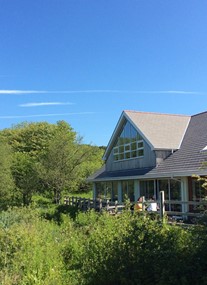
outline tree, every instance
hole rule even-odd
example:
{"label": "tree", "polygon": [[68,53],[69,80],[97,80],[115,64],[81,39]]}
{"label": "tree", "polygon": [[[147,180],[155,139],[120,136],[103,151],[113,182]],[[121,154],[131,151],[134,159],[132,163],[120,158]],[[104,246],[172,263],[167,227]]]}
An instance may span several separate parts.
{"label": "tree", "polygon": [[98,148],[93,146],[82,144],[82,140],[68,123],[64,121],[58,121],[57,124],[50,124],[46,122],[32,123],[25,122],[15,126],[10,129],[5,129],[0,132],[0,138],[4,139],[10,146],[13,151],[13,158],[12,173],[15,183],[15,198],[18,203],[29,204],[33,194],[36,193],[52,192],[56,202],[60,199],[62,193],[65,189],[72,191],[80,189],[86,189],[88,185],[85,181],[86,177],[100,167],[102,163],[101,158],[103,151],[103,147]]}
{"label": "tree", "polygon": [[32,195],[36,192],[38,191],[39,180],[38,173],[36,169],[36,163],[33,157],[30,157],[28,153],[16,152],[14,155],[13,163],[12,168],[12,173],[14,178],[15,184],[15,193],[14,197],[17,204],[29,205],[32,199]]}
{"label": "tree", "polygon": [[79,192],[86,192],[90,190],[91,190],[91,183],[86,182],[86,178],[90,176],[92,174],[97,170],[100,169],[103,164],[102,155],[103,157],[104,150],[102,147],[87,145],[81,145],[82,151],[83,152],[87,153],[87,159],[81,163],[81,165],[79,167],[79,175],[78,177],[79,179],[77,187],[75,190]]}
{"label": "tree", "polygon": [[32,123],[24,122],[15,126],[10,129],[5,129],[0,132],[0,136],[4,141],[8,143],[13,151],[12,173],[15,184],[15,190],[13,198],[15,199],[15,203],[27,205],[31,202],[32,196],[35,193],[43,189],[40,186],[40,181],[36,167],[36,165],[39,160],[40,156],[46,152],[49,142],[55,134],[56,129],[57,125],[44,122]]}
{"label": "tree", "polygon": [[38,159],[39,155],[43,153],[47,149],[49,141],[53,138],[57,125],[44,122],[33,123],[23,122],[23,123],[16,125],[9,129],[5,129],[0,132],[0,137],[4,138],[12,148],[14,152],[26,153],[35,158]]}
{"label": "tree", "polygon": [[[78,137],[71,127],[64,122],[60,122],[57,129],[56,133],[53,139],[50,143],[46,154],[42,158],[39,165],[39,174],[41,178],[47,186],[49,190],[53,192],[55,202],[59,202],[63,191],[72,191],[77,190],[79,186],[90,172],[90,169],[86,167],[86,166],[91,159],[95,157],[94,152],[94,148],[90,146],[82,144],[82,138]],[[94,170],[94,168],[91,163],[91,169]]]}
{"label": "tree", "polygon": [[11,203],[13,192],[14,186],[14,182],[12,176],[11,170],[12,158],[12,154],[11,149],[5,142],[1,141],[0,142],[0,197],[1,195],[0,204],[0,209],[2,209],[6,208],[9,203]]}

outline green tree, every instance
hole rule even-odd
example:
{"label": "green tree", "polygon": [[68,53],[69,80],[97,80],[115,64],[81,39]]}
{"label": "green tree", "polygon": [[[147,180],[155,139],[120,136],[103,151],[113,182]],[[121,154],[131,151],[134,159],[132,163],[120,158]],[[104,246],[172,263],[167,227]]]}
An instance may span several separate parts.
{"label": "green tree", "polygon": [[0,197],[1,195],[0,204],[0,209],[5,208],[9,203],[12,199],[14,184],[11,171],[12,159],[12,153],[10,148],[5,142],[1,141],[0,142]]}
{"label": "green tree", "polygon": [[15,183],[15,196],[16,202],[26,204],[30,203],[33,194],[38,193],[42,194],[47,192],[52,193],[57,202],[60,198],[62,192],[67,189],[71,191],[78,190],[89,189],[90,185],[85,182],[88,176],[102,165],[101,159],[103,152],[103,148],[82,144],[82,140],[68,123],[64,121],[59,121],[55,124],[50,124],[46,122],[32,123],[25,122],[12,127],[11,129],[5,129],[0,132],[0,138],[3,138],[11,147],[13,151],[13,161],[12,172]]}
{"label": "green tree", "polygon": [[38,158],[40,154],[41,154],[47,149],[49,141],[51,140],[54,135],[57,125],[44,122],[33,123],[23,122],[23,123],[16,125],[9,129],[5,129],[0,132],[0,137],[2,137],[7,140],[8,144],[11,146],[15,153],[16,152],[27,153],[35,158]]}
{"label": "green tree", "polygon": [[97,170],[100,169],[103,164],[102,156],[103,156],[104,151],[102,147],[87,145],[81,145],[82,151],[83,152],[87,153],[87,159],[84,161],[82,163],[79,167],[79,173],[77,183],[77,188],[74,190],[77,190],[79,192],[86,192],[90,190],[91,190],[92,185],[86,181],[86,178],[90,176],[92,174]]}
{"label": "green tree", "polygon": [[[98,149],[91,146],[82,144],[82,138],[78,137],[76,132],[67,124],[64,122],[59,122],[54,138],[50,142],[47,152],[43,155],[39,165],[39,174],[41,178],[44,182],[47,187],[53,194],[55,201],[59,202],[61,198],[63,191],[67,191],[70,192],[79,189],[87,177],[95,168],[100,166],[101,156],[97,159],[97,150],[99,150],[99,154],[103,152]],[[97,166],[97,160],[99,161]]]}
{"label": "green tree", "polygon": [[34,158],[30,156],[29,155],[28,153],[16,152],[14,155],[13,163],[12,168],[12,173],[14,178],[15,184],[15,193],[14,197],[16,204],[18,204],[29,205],[32,199],[32,195],[36,192],[38,191],[38,185],[40,184],[37,170],[36,169],[36,164]]}

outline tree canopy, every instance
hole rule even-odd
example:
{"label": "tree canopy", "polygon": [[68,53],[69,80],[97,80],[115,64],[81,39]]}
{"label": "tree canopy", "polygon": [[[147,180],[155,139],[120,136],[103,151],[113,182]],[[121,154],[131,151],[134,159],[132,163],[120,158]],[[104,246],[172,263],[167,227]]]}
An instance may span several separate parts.
{"label": "tree canopy", "polygon": [[[25,122],[4,130],[0,131],[0,138],[2,142],[0,146],[6,149],[2,152],[2,167],[7,167],[7,173],[0,183],[4,183],[7,187],[2,187],[7,194],[13,193],[13,200],[17,203],[30,204],[33,194],[38,193],[52,197],[54,200],[59,201],[63,192],[68,193],[72,191],[84,191],[88,190],[88,186],[85,181],[88,176],[102,165],[103,147],[99,147],[83,144],[82,139],[66,121],[59,121],[55,124],[50,124],[46,122],[31,123]],[[11,186],[13,191],[9,190]]]}

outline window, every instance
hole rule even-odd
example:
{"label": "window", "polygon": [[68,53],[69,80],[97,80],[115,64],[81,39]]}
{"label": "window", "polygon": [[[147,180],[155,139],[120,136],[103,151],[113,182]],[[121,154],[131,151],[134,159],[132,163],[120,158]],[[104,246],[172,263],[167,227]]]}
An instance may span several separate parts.
{"label": "window", "polygon": [[144,181],[140,181],[140,196],[145,196],[145,199],[148,200],[152,198],[152,197],[157,195],[156,194],[155,184],[154,180],[142,180]]}
{"label": "window", "polygon": [[130,181],[122,181],[122,201],[126,200],[124,199],[127,198],[132,202],[134,201],[134,181],[132,180],[128,180]]}
{"label": "window", "polygon": [[105,199],[110,199],[112,195],[112,183],[110,182],[97,182],[96,185],[96,193],[98,198]]}
{"label": "window", "polygon": [[204,187],[202,187],[203,182],[193,179],[192,182],[193,199],[195,201],[199,201],[203,200],[206,196],[207,195],[206,191]]}
{"label": "window", "polygon": [[179,180],[171,179],[164,179],[158,181],[158,187],[159,191],[164,191],[165,195],[165,199],[169,201],[171,203],[166,203],[165,205],[165,209],[168,211],[181,211],[181,204],[176,204],[176,201],[180,201],[181,199],[181,183]]}
{"label": "window", "polygon": [[132,158],[143,157],[144,155],[144,142],[142,138],[135,129],[129,122],[126,122],[121,131],[119,136],[113,149],[113,153],[114,161],[124,160]]}

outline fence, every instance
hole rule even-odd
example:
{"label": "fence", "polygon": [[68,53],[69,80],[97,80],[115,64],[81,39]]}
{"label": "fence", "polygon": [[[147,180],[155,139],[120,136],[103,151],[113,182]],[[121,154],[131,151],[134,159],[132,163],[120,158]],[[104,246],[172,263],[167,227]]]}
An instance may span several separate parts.
{"label": "fence", "polygon": [[[161,191],[159,200],[155,201],[159,206],[159,210],[153,213],[158,213],[162,219],[166,215],[170,217],[175,220],[181,220],[191,218],[197,218],[202,216],[207,208],[207,201],[202,201],[198,202],[194,201],[173,201],[165,200],[164,191]],[[95,199],[89,199],[77,197],[65,197],[64,204],[72,206],[75,206],[81,210],[86,211],[90,209],[94,209],[97,211],[107,210],[111,214],[121,213],[125,206],[125,205],[116,201],[114,202],[109,200]],[[145,197],[142,197],[142,208],[144,211],[149,202],[145,200]],[[176,210],[177,207],[180,210]],[[182,210],[185,209],[185,211]],[[133,203],[132,206],[133,208]]]}
{"label": "fence", "polygon": [[113,202],[109,200],[95,199],[89,199],[77,197],[65,197],[64,202],[64,204],[77,207],[78,208],[83,211],[86,211],[91,209],[95,209],[96,211],[100,211],[105,210],[112,214],[120,213],[123,209],[125,206],[122,204],[118,203],[118,201],[115,201]]}

